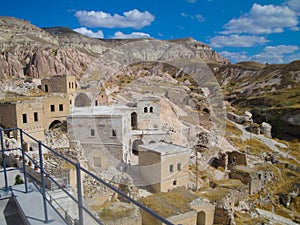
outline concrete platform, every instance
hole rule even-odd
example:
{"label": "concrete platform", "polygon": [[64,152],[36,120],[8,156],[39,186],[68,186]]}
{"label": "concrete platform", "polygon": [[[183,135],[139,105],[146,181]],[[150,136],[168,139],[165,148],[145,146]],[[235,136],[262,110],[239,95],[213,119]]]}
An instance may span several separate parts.
{"label": "concrete platform", "polygon": [[31,225],[39,225],[43,224],[58,225],[67,225],[64,221],[51,206],[47,201],[48,222],[46,224],[44,213],[43,200],[42,196],[39,191],[38,191],[34,185],[29,183],[28,186],[28,193],[24,193],[24,185],[19,185],[15,186],[12,188],[12,192],[14,195],[17,201],[24,213],[26,218]]}
{"label": "concrete platform", "polygon": [[[7,176],[8,184],[11,188],[11,191],[5,191],[4,173],[1,173],[0,180],[0,225],[24,225],[28,224],[33,225],[40,225],[44,224],[57,225],[67,225],[64,221],[59,215],[51,206],[47,201],[48,223],[45,222],[43,202],[43,198],[41,194],[37,189],[32,183],[28,183],[28,193],[25,193],[25,188],[24,184],[18,185],[14,185],[15,181],[15,177],[19,174],[23,179],[23,174],[19,170],[15,170],[7,171]],[[4,172],[2,168],[0,168],[0,172]]]}

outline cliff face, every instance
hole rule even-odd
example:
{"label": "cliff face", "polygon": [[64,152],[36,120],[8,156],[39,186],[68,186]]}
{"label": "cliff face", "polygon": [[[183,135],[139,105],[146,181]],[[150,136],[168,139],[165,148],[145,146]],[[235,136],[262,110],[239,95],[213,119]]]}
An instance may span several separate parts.
{"label": "cliff face", "polygon": [[[46,28],[42,29],[33,25],[28,21],[23,20],[10,17],[0,17],[0,78],[3,79],[13,77],[42,77],[59,74],[70,74],[79,76],[83,73],[90,63],[103,53],[114,47],[137,40],[128,39],[120,40],[108,40],[92,38],[77,33],[68,28],[59,27]],[[190,50],[196,55],[200,57],[206,62],[228,63],[228,60],[223,58],[208,46],[191,38],[175,40],[173,42],[177,44],[182,45]]]}
{"label": "cliff face", "polygon": [[227,100],[231,102],[234,106],[244,110],[248,110],[252,112],[255,122],[260,123],[264,121],[271,123],[273,127],[272,131],[274,136],[283,137],[287,134],[293,137],[300,138],[299,129],[300,125],[299,121],[300,115],[300,61],[294,61],[288,64],[272,65],[264,65],[253,62],[245,62],[232,65],[221,66],[217,65],[210,65],[224,91]]}

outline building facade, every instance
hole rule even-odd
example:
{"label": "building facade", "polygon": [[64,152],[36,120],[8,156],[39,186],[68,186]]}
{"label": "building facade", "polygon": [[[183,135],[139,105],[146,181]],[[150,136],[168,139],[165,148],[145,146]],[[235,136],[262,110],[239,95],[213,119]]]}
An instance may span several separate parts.
{"label": "building facade", "polygon": [[71,144],[81,147],[85,156],[93,167],[100,170],[107,168],[108,165],[113,165],[114,161],[117,165],[121,161],[130,164],[138,164],[138,145],[162,141],[170,141],[170,135],[161,129],[160,112],[160,98],[146,98],[137,101],[131,106],[123,106],[119,105],[109,106],[100,106],[82,107],[74,108],[68,117],[68,133]]}
{"label": "building facade", "polygon": [[[35,97],[22,98],[12,101],[1,102],[0,107],[0,124],[6,128],[12,128],[17,127],[22,129],[36,139],[43,141],[45,140],[45,131],[57,124],[66,120],[68,114],[69,114],[71,105],[76,93],[76,81],[74,76],[55,76],[46,78],[41,81],[42,90],[46,93],[43,96]],[[18,132],[14,131],[12,135],[14,138],[18,139]],[[34,147],[28,143],[28,147]],[[27,141],[26,135],[23,140]]]}
{"label": "building facade", "polygon": [[139,146],[139,169],[142,176],[150,191],[158,193],[161,192],[165,192],[178,187],[187,187],[189,179],[189,172],[188,168],[190,156],[190,153],[187,148],[180,146],[163,142],[158,142]]}

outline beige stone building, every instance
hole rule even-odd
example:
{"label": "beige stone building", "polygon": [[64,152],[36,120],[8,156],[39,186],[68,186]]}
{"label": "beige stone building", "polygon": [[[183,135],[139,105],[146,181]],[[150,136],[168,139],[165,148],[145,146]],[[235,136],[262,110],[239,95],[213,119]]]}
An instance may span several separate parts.
{"label": "beige stone building", "polygon": [[41,86],[42,90],[46,93],[75,93],[77,87],[76,80],[75,76],[57,75],[55,75],[41,80]]}
{"label": "beige stone building", "polygon": [[139,169],[142,177],[146,184],[148,184],[148,189],[153,192],[165,192],[174,188],[181,187],[187,187],[189,180],[189,172],[188,168],[190,156],[190,153],[187,148],[180,146],[163,142],[158,142],[139,146]]}
{"label": "beige stone building", "polygon": [[[9,128],[15,128],[17,127],[22,129],[30,134],[35,138],[43,141],[45,139],[44,132],[44,119],[43,102],[43,98],[38,98],[34,100],[19,101],[9,102],[2,102],[0,105],[0,123],[2,127]],[[18,139],[18,132],[13,130],[12,134],[14,138]]]}
{"label": "beige stone building", "polygon": [[[45,131],[51,127],[66,120],[67,115],[69,114],[71,105],[75,95],[76,81],[74,76],[56,76],[44,79],[41,82],[42,90],[46,92],[45,95],[37,97],[21,97],[18,99],[11,101],[1,102],[0,107],[0,124],[6,128],[15,128],[17,127],[22,129],[36,139],[43,141],[45,140]],[[14,138],[18,139],[18,134],[15,130],[12,134]],[[29,140],[25,135],[24,137],[25,142]],[[31,147],[35,148],[37,146],[30,146],[29,142],[29,148]]]}

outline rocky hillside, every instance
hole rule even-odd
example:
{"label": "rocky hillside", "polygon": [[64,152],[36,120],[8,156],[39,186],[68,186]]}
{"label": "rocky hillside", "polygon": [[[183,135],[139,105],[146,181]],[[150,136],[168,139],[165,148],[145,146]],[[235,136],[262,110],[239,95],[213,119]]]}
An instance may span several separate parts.
{"label": "rocky hillside", "polygon": [[[33,25],[28,21],[23,20],[10,17],[0,17],[0,78],[3,79],[15,77],[34,77],[38,78],[58,74],[70,74],[79,76],[84,73],[85,69],[102,53],[107,51],[112,48],[119,45],[128,43],[134,40],[108,40],[92,38],[77,33],[68,28],[62,27],[55,27],[42,29]],[[213,62],[228,63],[228,61],[222,57],[208,46],[191,38],[172,41],[187,48],[207,62]]]}
{"label": "rocky hillside", "polygon": [[259,123],[266,121],[272,124],[273,128],[273,135],[280,137],[288,138],[287,134],[292,137],[300,137],[299,127],[300,125],[300,61],[294,61],[288,64],[272,65],[265,65],[253,62],[243,62],[235,64],[223,66],[215,65],[210,65],[216,76],[223,88],[227,100],[243,111],[248,110],[252,112],[255,122]]}

